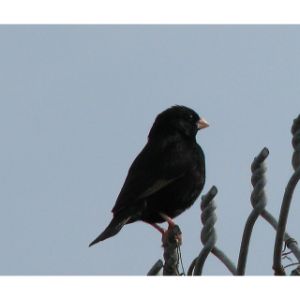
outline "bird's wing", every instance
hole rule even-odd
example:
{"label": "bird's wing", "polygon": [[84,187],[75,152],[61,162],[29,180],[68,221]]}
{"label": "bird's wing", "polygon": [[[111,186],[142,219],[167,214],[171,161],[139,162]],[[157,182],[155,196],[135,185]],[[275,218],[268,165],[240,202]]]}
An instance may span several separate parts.
{"label": "bird's wing", "polygon": [[129,170],[126,179],[118,197],[115,205],[112,210],[114,214],[124,209],[127,210],[143,204],[143,199],[153,194],[182,177],[185,173],[187,168],[187,162],[183,159],[178,157],[178,152],[172,145],[163,148],[158,146],[146,144],[146,145],[140,154],[136,157]]}

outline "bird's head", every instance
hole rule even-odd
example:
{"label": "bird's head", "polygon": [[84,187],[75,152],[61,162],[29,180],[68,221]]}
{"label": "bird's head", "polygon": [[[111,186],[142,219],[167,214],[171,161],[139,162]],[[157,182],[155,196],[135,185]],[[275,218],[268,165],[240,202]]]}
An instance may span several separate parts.
{"label": "bird's head", "polygon": [[188,138],[194,138],[199,130],[207,127],[210,125],[202,118],[200,118],[198,114],[193,110],[187,107],[176,105],[178,106],[173,106],[162,112],[157,116],[153,125],[149,133],[149,139],[161,136],[161,137],[172,134],[179,134],[183,135]]}

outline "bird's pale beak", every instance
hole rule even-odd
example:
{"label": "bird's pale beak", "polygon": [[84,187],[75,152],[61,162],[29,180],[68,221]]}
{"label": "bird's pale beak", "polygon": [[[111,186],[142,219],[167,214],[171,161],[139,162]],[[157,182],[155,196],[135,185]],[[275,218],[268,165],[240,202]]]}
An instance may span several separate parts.
{"label": "bird's pale beak", "polygon": [[205,129],[203,128],[209,127],[209,123],[203,118],[200,118],[197,123],[197,127],[200,131],[200,129]]}

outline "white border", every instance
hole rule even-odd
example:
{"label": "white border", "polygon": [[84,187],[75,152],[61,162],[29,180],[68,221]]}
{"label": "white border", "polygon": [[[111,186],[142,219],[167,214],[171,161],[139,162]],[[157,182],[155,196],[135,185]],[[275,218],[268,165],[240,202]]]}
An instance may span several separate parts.
{"label": "white border", "polygon": [[295,24],[300,23],[299,0],[197,0],[83,0],[0,0],[0,23],[5,24]]}
{"label": "white border", "polygon": [[295,277],[203,277],[139,277],[135,276],[127,277],[97,277],[93,276],[77,277],[0,277],[0,283],[1,287],[0,292],[0,297],[5,300],[16,299],[46,300],[61,299],[70,299],[74,300],[79,299],[128,299],[133,300],[174,299],[188,299],[196,297],[200,299],[268,299],[275,295],[277,299],[285,299],[298,293],[299,279]]}

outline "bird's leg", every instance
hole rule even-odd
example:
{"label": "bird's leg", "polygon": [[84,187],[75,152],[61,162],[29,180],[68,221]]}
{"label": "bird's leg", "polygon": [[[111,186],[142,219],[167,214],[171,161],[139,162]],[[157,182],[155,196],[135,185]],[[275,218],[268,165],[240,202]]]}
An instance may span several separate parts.
{"label": "bird's leg", "polygon": [[[151,223],[145,222],[149,224],[157,230],[162,234],[162,237],[163,243],[167,238],[170,233],[170,231],[174,230],[174,228],[176,225],[172,218],[163,213],[159,213],[162,218],[168,223],[168,229],[166,230],[162,227],[155,223]],[[179,233],[175,235],[175,239],[178,245],[181,245],[182,241],[182,238],[181,233]]]}
{"label": "bird's leg", "polygon": [[169,227],[170,229],[170,227],[174,227],[175,225],[175,223],[170,217],[163,213],[159,213],[162,218],[168,223]]}
{"label": "bird's leg", "polygon": [[155,223],[149,223],[149,224],[159,231],[162,235],[164,235],[166,231],[166,230],[157,224]]}
{"label": "bird's leg", "polygon": [[[172,218],[163,213],[159,213],[162,218],[168,223],[168,228],[163,234],[163,240],[168,237],[169,232],[173,230],[176,225]],[[182,243],[182,237],[181,233],[177,234],[176,233],[175,239],[178,245],[181,245]]]}
{"label": "bird's leg", "polygon": [[[164,213],[160,213],[160,216],[167,222],[169,227],[168,226],[168,230],[174,227],[175,225],[174,221],[169,217],[165,214]],[[164,228],[155,223],[151,223],[145,222],[149,224],[157,230],[163,235],[165,235],[166,231]]]}

